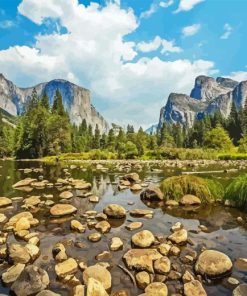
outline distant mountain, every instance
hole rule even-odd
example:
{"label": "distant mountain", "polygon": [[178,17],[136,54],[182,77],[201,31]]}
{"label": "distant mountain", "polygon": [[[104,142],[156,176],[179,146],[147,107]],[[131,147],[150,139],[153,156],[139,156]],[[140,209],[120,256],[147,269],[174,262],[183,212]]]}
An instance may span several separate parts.
{"label": "distant mountain", "polygon": [[63,104],[69,115],[72,123],[78,125],[85,119],[87,124],[91,124],[94,129],[97,123],[101,132],[109,130],[108,124],[101,114],[99,113],[91,103],[90,91],[65,80],[58,79],[48,82],[39,84],[35,86],[27,88],[22,88],[18,87],[4,77],[3,74],[0,74],[0,107],[11,115],[16,116],[21,114],[24,109],[25,105],[31,97],[34,88],[36,89],[38,96],[42,96],[45,92],[48,95],[50,104],[52,106],[54,96],[57,89],[61,92],[63,99]]}
{"label": "distant mountain", "polygon": [[195,80],[195,84],[189,96],[185,94],[170,93],[166,105],[161,108],[158,129],[162,126],[164,122],[173,123],[180,123],[190,127],[196,118],[203,118],[204,114],[212,114],[218,110],[219,110],[226,119],[230,113],[233,100],[237,107],[244,106],[247,96],[247,81],[240,82],[240,83],[231,79],[222,77],[215,78],[204,76],[198,76]]}
{"label": "distant mountain", "polygon": [[156,133],[158,126],[158,124],[155,124],[149,127],[149,128],[145,130],[146,133],[151,135],[152,133],[152,135]]}

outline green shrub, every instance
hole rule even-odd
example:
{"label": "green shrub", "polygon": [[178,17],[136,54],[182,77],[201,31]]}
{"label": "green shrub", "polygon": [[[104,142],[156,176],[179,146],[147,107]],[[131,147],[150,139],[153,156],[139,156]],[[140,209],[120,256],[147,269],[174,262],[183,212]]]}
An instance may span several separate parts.
{"label": "green shrub", "polygon": [[247,160],[247,153],[227,153],[225,154],[220,154],[218,155],[218,159],[223,160]]}
{"label": "green shrub", "polygon": [[183,175],[181,176],[176,176],[170,177],[164,180],[161,185],[161,190],[163,191],[165,199],[173,199],[179,201],[184,195],[188,194],[192,194],[197,196],[203,202],[210,202],[223,197],[224,192],[223,187],[219,182],[212,180],[206,179],[191,175]]}
{"label": "green shrub", "polygon": [[232,201],[238,207],[243,208],[247,208],[247,174],[246,174],[238,176],[236,179],[235,179],[227,186],[224,198],[225,199]]}

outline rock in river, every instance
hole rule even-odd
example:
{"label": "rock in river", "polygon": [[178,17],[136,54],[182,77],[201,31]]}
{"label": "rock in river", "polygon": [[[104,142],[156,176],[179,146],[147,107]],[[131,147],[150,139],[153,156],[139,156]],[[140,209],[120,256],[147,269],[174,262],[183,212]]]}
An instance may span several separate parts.
{"label": "rock in river", "polygon": [[69,204],[57,204],[53,206],[50,210],[51,215],[54,216],[62,216],[72,214],[76,212],[78,210],[75,207]]}
{"label": "rock in river", "polygon": [[85,269],[83,273],[83,280],[86,285],[88,285],[88,282],[90,278],[93,278],[101,283],[106,290],[110,288],[111,286],[111,275],[109,271],[105,268],[97,264],[96,264]]}
{"label": "rock in river", "polygon": [[69,199],[73,197],[73,193],[69,191],[66,191],[62,192],[59,196],[60,198],[65,199]]}
{"label": "rock in river", "polygon": [[207,296],[207,294],[202,285],[198,280],[192,280],[184,285],[184,295],[187,296]]}
{"label": "rock in river", "polygon": [[154,268],[157,273],[164,274],[169,272],[171,267],[171,263],[168,257],[165,256],[159,259],[155,260],[154,264]]}
{"label": "rock in river", "polygon": [[0,197],[0,207],[5,207],[11,205],[12,203],[11,199],[10,199],[6,197]]}
{"label": "rock in river", "polygon": [[247,284],[241,284],[233,290],[233,294],[231,295],[236,296],[246,296],[247,294]]}
{"label": "rock in river", "polygon": [[141,222],[131,222],[130,224],[126,225],[126,228],[131,231],[134,230],[141,228],[143,225],[143,223]]}
{"label": "rock in river", "polygon": [[93,278],[89,278],[87,288],[87,296],[109,296],[107,292],[105,290],[103,286],[100,282]]}
{"label": "rock in river", "polygon": [[45,289],[49,284],[49,277],[46,271],[33,265],[30,265],[25,268],[21,274],[13,284],[11,287],[11,290],[14,291],[17,296],[19,296],[35,294]]}
{"label": "rock in river", "polygon": [[178,244],[182,244],[187,242],[187,231],[185,229],[181,229],[181,230],[176,231],[167,238],[174,243]]}
{"label": "rock in river", "polygon": [[2,274],[2,281],[6,284],[11,283],[17,280],[17,279],[24,269],[25,268],[25,264],[19,263],[16,264],[10,267],[7,271]]}
{"label": "rock in river", "polygon": [[136,246],[143,248],[145,248],[149,247],[154,243],[155,239],[155,238],[152,233],[148,230],[144,230],[137,233],[132,236],[132,243]]}
{"label": "rock in river", "polygon": [[145,288],[145,295],[148,296],[167,296],[168,294],[168,290],[166,284],[159,282],[154,282],[150,284]]}
{"label": "rock in river", "polygon": [[150,277],[149,273],[145,271],[141,271],[136,274],[136,278],[137,284],[140,289],[145,289],[150,283]]}
{"label": "rock in river", "polygon": [[232,269],[232,263],[229,257],[223,253],[218,251],[212,250],[206,250],[200,254],[197,260],[195,267],[196,272],[202,275],[210,276],[212,277],[216,277],[224,274],[228,272]]}
{"label": "rock in river", "polygon": [[65,277],[66,275],[75,273],[77,270],[78,265],[74,258],[70,258],[62,262],[55,265],[55,271],[58,277]]}
{"label": "rock in river", "polygon": [[152,273],[154,272],[153,267],[153,261],[158,259],[162,257],[162,255],[155,249],[130,249],[123,257],[126,261],[126,263],[129,269],[135,269],[141,271],[145,270]]}
{"label": "rock in river", "polygon": [[156,200],[163,200],[164,196],[162,192],[158,187],[154,186],[151,186],[145,190],[141,193],[141,198],[151,200],[151,201]]}
{"label": "rock in river", "polygon": [[121,239],[118,237],[114,237],[111,239],[110,250],[113,251],[117,251],[123,247],[123,243]]}
{"label": "rock in river", "polygon": [[126,211],[122,206],[115,204],[109,204],[109,205],[105,207],[103,211],[107,216],[111,218],[115,218],[120,219],[125,217],[126,215]]}
{"label": "rock in river", "polygon": [[182,205],[186,206],[189,205],[187,206],[192,205],[197,205],[201,204],[201,201],[197,196],[188,194],[184,196],[180,199],[179,203]]}
{"label": "rock in river", "polygon": [[104,220],[105,221],[101,221],[99,222],[95,225],[95,229],[99,230],[101,233],[106,233],[110,231],[111,227],[112,226],[108,223],[110,222],[108,222]]}
{"label": "rock in river", "polygon": [[29,262],[31,259],[31,257],[29,253],[27,248],[26,247],[21,245],[17,243],[12,243],[8,248],[8,252],[10,260],[15,263],[21,263],[25,264]]}

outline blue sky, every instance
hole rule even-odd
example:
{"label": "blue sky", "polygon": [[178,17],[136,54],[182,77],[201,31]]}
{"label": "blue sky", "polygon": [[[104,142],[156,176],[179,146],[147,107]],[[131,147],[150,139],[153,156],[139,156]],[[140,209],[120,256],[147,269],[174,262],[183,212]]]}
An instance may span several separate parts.
{"label": "blue sky", "polygon": [[243,0],[120,0],[113,1],[65,0],[7,0],[0,0],[0,72],[19,86],[28,86],[55,78],[62,78],[70,80],[91,90],[94,105],[111,122],[117,122],[126,125],[128,122],[146,127],[158,121],[159,110],[165,103],[170,91],[189,93],[196,75],[227,76],[240,80],[247,80],[247,62],[246,58],[247,46],[246,36],[247,28],[247,1]]}

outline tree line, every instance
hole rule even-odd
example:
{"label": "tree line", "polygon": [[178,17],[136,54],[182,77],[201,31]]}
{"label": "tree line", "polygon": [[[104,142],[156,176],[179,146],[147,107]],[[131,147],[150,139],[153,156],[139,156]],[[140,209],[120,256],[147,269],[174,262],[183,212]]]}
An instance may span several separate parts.
{"label": "tree line", "polygon": [[70,122],[69,116],[64,107],[61,93],[57,90],[54,97],[52,106],[50,106],[48,97],[45,93],[40,99],[38,96],[36,90],[34,90],[31,97],[25,107],[24,113],[17,119],[16,128],[3,123],[0,116],[0,156],[14,156],[18,158],[38,158],[50,155],[57,155],[70,152],[74,153],[87,152],[93,150],[98,150],[113,153],[118,158],[129,158],[142,157],[148,151],[155,151],[164,148],[197,148],[204,147],[223,150],[231,149],[231,147],[240,145],[242,152],[247,152],[247,103],[243,108],[237,109],[233,102],[230,114],[227,119],[223,117],[220,111],[216,111],[213,115],[206,115],[201,119],[195,120],[193,126],[189,128],[184,125],[164,123],[162,127],[153,134],[148,134],[140,127],[137,132],[132,125],[128,125],[126,130],[114,123],[108,133],[101,133],[98,125],[94,128],[90,125],[84,119],[79,126],[73,125]]}

